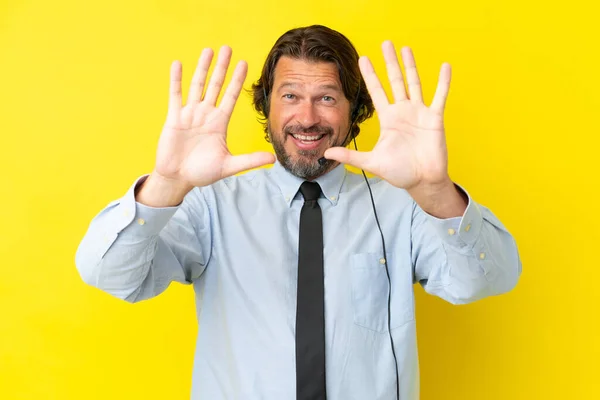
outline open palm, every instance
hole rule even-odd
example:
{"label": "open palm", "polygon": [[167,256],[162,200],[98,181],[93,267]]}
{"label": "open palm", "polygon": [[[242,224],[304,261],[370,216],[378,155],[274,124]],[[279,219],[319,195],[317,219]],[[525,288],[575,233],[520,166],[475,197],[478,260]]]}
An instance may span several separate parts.
{"label": "open palm", "polygon": [[379,117],[381,130],[379,139],[371,152],[358,152],[339,147],[327,149],[325,157],[363,169],[380,177],[395,186],[407,189],[423,184],[436,184],[448,180],[447,163],[447,152],[444,129],[443,116],[445,104],[449,89],[451,72],[448,63],[442,66],[435,96],[429,108],[423,102],[421,85],[413,55],[409,48],[401,49],[406,72],[407,92],[404,79],[393,44],[387,40],[382,46],[388,74],[395,102],[390,103],[370,60],[363,56],[359,61],[359,66]]}
{"label": "open palm", "polygon": [[[206,81],[213,54],[211,49],[205,49],[201,55],[191,83],[187,103],[182,107],[181,82],[182,73],[180,62],[174,62],[171,68],[171,79],[168,115],[159,142],[155,169],[153,173],[166,180],[188,186],[206,186],[226,177],[245,170],[274,162],[275,158],[271,153],[263,152],[234,156],[228,150],[226,141],[228,125],[247,73],[247,63],[240,61],[233,72],[231,81],[224,93],[220,105],[216,104],[223,85],[231,57],[231,49],[225,45],[219,53],[215,69],[207,86]],[[205,85],[206,91],[203,96]]]}

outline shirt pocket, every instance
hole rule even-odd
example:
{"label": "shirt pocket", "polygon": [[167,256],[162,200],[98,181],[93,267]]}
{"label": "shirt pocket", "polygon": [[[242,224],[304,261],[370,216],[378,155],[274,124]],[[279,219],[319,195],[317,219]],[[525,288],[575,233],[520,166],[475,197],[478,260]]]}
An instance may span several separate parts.
{"label": "shirt pocket", "polygon": [[[380,253],[357,253],[350,256],[352,283],[352,302],[355,324],[377,332],[388,332],[388,299],[389,283],[383,258]],[[394,254],[388,254],[388,266],[393,289],[391,299],[391,330],[414,320],[414,303],[412,279],[412,268],[401,264],[394,264]]]}

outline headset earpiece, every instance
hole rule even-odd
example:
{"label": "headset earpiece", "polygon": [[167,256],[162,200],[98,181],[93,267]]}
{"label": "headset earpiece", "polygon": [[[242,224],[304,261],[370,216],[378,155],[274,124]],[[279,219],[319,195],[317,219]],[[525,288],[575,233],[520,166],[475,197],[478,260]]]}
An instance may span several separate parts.
{"label": "headset earpiece", "polygon": [[362,116],[363,112],[363,108],[359,100],[360,98],[361,87],[361,83],[359,80],[359,85],[357,91],[356,97],[355,98],[355,102],[351,115],[351,124],[353,125],[357,123],[360,116]]}
{"label": "headset earpiece", "polygon": [[357,103],[353,110],[351,116],[351,120],[352,124],[356,124],[357,123],[359,118],[362,116],[363,112],[363,111],[362,107],[358,104]]}
{"label": "headset earpiece", "polygon": [[262,110],[265,117],[268,117],[268,112],[267,107],[268,103],[267,99],[267,95],[264,84],[263,85],[263,100],[262,102],[263,110]]}

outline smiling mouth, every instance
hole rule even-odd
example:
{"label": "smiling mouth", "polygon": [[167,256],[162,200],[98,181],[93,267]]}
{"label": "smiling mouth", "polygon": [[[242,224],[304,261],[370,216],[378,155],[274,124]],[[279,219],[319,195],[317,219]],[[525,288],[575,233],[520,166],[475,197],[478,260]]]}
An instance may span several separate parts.
{"label": "smiling mouth", "polygon": [[297,140],[305,142],[312,142],[317,141],[324,137],[325,136],[324,134],[316,135],[306,135],[296,134],[292,134],[293,137]]}

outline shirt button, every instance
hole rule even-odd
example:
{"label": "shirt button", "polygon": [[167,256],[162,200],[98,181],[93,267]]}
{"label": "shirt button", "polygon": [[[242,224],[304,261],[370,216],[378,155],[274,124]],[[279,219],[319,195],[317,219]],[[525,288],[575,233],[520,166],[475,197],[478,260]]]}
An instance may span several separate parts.
{"label": "shirt button", "polygon": [[290,200],[289,196],[288,198],[287,196],[285,199],[286,202],[289,202]]}
{"label": "shirt button", "polygon": [[486,256],[484,252],[483,252],[479,254],[479,258],[483,260],[483,258],[484,260]]}
{"label": "shirt button", "polygon": [[469,224],[465,227],[465,231],[468,232],[471,228],[471,224]]}
{"label": "shirt button", "polygon": [[448,228],[448,233],[449,235],[453,235],[455,234],[455,230],[451,228],[449,230]]}
{"label": "shirt button", "polygon": [[385,258],[382,258],[379,260],[380,264],[385,264],[386,261]]}
{"label": "shirt button", "polygon": [[329,198],[333,201],[337,200],[336,199],[336,198],[337,197],[333,196]]}
{"label": "shirt button", "polygon": [[141,218],[137,220],[137,221],[139,225],[143,225],[145,224],[145,220]]}

